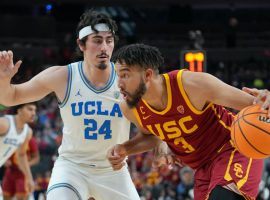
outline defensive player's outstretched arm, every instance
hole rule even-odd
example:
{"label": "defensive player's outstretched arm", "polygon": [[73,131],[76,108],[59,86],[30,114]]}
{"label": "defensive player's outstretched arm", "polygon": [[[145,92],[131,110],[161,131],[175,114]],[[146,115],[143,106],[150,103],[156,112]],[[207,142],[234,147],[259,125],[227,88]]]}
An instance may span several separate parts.
{"label": "defensive player's outstretched arm", "polygon": [[13,59],[13,55],[12,51],[0,51],[0,89],[1,93],[0,98],[0,103],[7,106],[11,106],[20,104],[39,100],[50,93],[53,92],[60,94],[60,100],[63,95],[61,94],[61,90],[63,90],[67,81],[68,73],[66,67],[57,66],[49,68],[43,71],[34,77],[29,81],[22,84],[11,84],[11,79],[17,72],[22,62],[23,61],[18,61],[14,66]]}

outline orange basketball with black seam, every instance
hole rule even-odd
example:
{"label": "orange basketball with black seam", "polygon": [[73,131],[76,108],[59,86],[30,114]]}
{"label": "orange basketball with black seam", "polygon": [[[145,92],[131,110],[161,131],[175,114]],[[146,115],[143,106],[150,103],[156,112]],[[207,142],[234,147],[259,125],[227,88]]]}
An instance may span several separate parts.
{"label": "orange basketball with black seam", "polygon": [[240,111],[236,116],[232,124],[231,129],[231,137],[234,143],[237,150],[244,155],[251,158],[257,159],[261,159],[266,158],[270,156],[270,118],[267,118],[267,110],[261,110],[260,105],[254,105],[247,107]]}

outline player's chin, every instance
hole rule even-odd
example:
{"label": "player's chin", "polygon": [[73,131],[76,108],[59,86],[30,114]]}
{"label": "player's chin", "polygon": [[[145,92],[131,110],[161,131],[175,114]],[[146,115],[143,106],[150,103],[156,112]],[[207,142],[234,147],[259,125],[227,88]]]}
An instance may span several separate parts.
{"label": "player's chin", "polygon": [[28,121],[28,123],[33,123],[35,120],[35,118],[30,118]]}
{"label": "player's chin", "polygon": [[126,100],[126,102],[129,108],[131,108],[131,109],[136,107],[137,106],[137,102],[131,101]]}
{"label": "player's chin", "polygon": [[108,65],[106,62],[102,61],[101,63],[100,61],[97,67],[101,70],[103,70],[107,69]]}
{"label": "player's chin", "polygon": [[123,167],[121,166],[113,166],[113,170],[116,171],[121,169]]}

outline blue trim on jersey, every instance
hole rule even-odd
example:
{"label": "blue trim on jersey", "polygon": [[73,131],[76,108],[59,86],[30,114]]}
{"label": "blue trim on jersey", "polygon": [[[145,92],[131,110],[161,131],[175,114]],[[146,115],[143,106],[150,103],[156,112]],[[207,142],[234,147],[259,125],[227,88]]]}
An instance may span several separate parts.
{"label": "blue trim on jersey", "polygon": [[66,183],[60,183],[52,185],[50,188],[49,187],[46,193],[46,197],[48,194],[48,193],[54,189],[62,187],[65,187],[71,189],[76,195],[79,199],[80,200],[82,200],[82,198],[80,194],[76,188],[70,184]]}
{"label": "blue trim on jersey", "polygon": [[61,108],[64,107],[64,106],[67,102],[70,95],[71,86],[72,80],[72,68],[70,63],[68,66],[68,80],[66,90],[65,96],[63,101],[61,102],[63,103],[59,103],[59,107]]}
{"label": "blue trim on jersey", "polygon": [[114,66],[112,62],[111,64],[111,69],[112,67],[111,74],[109,80],[103,88],[98,88],[100,89],[95,88],[95,86],[94,86],[88,81],[83,72],[83,69],[82,60],[79,64],[79,69],[80,75],[85,85],[91,90],[96,93],[101,93],[106,91],[107,90],[113,85],[116,75],[114,68]]}

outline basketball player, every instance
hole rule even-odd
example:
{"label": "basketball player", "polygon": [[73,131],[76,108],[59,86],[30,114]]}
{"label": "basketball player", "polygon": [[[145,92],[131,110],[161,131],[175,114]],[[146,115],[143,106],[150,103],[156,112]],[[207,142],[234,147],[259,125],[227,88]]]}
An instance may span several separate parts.
{"label": "basketball player", "polygon": [[140,199],[130,177],[127,167],[122,168],[120,171],[114,171],[106,157],[106,154],[109,148],[118,143],[122,143],[129,138],[130,123],[123,115],[120,109],[120,91],[117,85],[117,78],[113,63],[110,60],[117,36],[116,35],[117,27],[115,22],[106,15],[92,11],[86,11],[81,17],[77,29],[77,40],[78,46],[83,55],[84,59],[78,62],[72,63],[66,66],[57,66],[51,67],[43,71],[26,83],[16,85],[10,84],[10,80],[17,71],[22,61],[13,64],[13,55],[11,51],[4,51],[0,53],[0,89],[2,93],[0,96],[0,103],[7,105],[14,105],[22,103],[41,99],[50,93],[55,93],[59,101],[60,112],[64,123],[62,144],[59,149],[59,157],[55,163],[47,192],[47,199],[50,200],[72,200],[76,199],[85,200],[92,196],[95,200],[111,199],[120,200],[129,199],[136,200]]}
{"label": "basketball player", "polygon": [[[171,71],[165,74],[159,75],[159,67],[162,67],[164,59],[157,48],[141,44],[136,44],[123,47],[115,54],[116,68],[118,76],[118,84],[125,101],[120,104],[124,115],[138,127],[144,134],[140,134],[125,143],[118,145],[109,150],[108,157],[115,171],[122,168],[122,160],[128,155],[135,154],[147,149],[147,145],[152,146],[150,139],[156,140],[155,136],[166,142],[170,149],[177,159],[195,170],[195,200],[205,200],[203,199],[218,200],[255,199],[258,192],[258,186],[261,179],[263,161],[250,159],[243,156],[235,149],[233,144],[230,139],[230,126],[233,120],[233,114],[226,110],[223,106],[239,110],[253,103],[255,97],[226,84],[209,74],[182,70]],[[245,89],[251,93],[257,90]],[[269,104],[264,105],[269,108]]]}
{"label": "basketball player", "polygon": [[[12,199],[12,197],[16,197],[17,200],[26,200],[29,198],[29,194],[25,189],[24,184],[23,186],[24,180],[25,178],[23,173],[20,169],[18,165],[18,152],[15,152],[5,165],[5,172],[4,172],[2,188],[4,196],[4,199]],[[31,138],[28,142],[26,151],[28,159],[29,166],[31,167],[34,165],[38,164],[40,158],[39,156],[39,152],[37,143],[34,137],[31,137]]]}
{"label": "basketball player", "polygon": [[26,103],[18,106],[16,115],[6,115],[0,118],[0,154],[0,167],[15,153],[17,161],[18,170],[13,172],[15,173],[10,175],[14,178],[20,177],[20,180],[15,183],[11,189],[5,179],[3,181],[3,188],[9,188],[10,190],[3,192],[4,200],[12,199],[13,194],[17,194],[16,196],[18,200],[24,200],[34,189],[34,184],[32,176],[27,158],[27,146],[32,136],[32,130],[27,123],[33,122],[35,117],[36,111],[36,105],[33,103]]}

